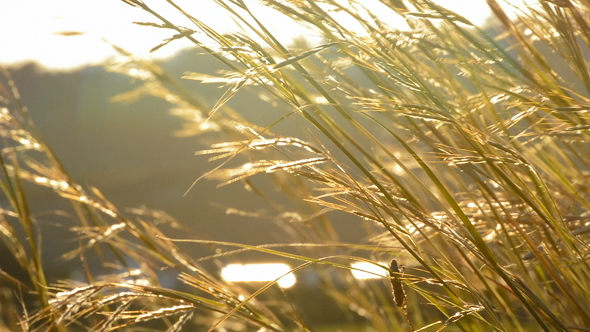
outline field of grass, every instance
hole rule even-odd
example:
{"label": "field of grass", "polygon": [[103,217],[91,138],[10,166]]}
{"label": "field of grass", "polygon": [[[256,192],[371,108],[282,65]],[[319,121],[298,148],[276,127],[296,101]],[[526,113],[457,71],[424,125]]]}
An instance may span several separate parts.
{"label": "field of grass", "polygon": [[[218,181],[220,185],[240,186],[268,201],[265,218],[280,225],[291,241],[260,246],[194,238],[182,225],[149,208],[124,213],[97,190],[76,184],[38,134],[5,70],[0,85],[2,151],[0,158],[3,205],[0,216],[0,237],[30,279],[19,281],[1,270],[0,321],[6,330],[43,331],[196,331],[548,331],[590,331],[590,268],[588,264],[590,221],[590,70],[590,4],[580,0],[543,0],[517,9],[515,19],[509,18],[498,0],[487,0],[494,17],[485,29],[429,0],[381,0],[376,10],[363,8],[364,0],[261,0],[285,19],[299,23],[323,40],[318,46],[279,40],[244,0],[215,0],[244,30],[221,34],[170,0],[161,1],[175,7],[193,26],[179,26],[140,0],[123,0],[121,6],[129,5],[153,15],[153,22],[136,22],[147,29],[169,29],[171,38],[155,48],[184,37],[227,67],[216,76],[187,71],[182,79],[168,76],[157,64],[140,59],[117,48],[129,61],[110,68],[143,81],[143,86],[119,99],[153,95],[173,103],[173,114],[185,119],[185,135],[213,134],[219,141],[197,154],[210,156],[211,171],[195,181],[194,191],[201,181]],[[226,282],[200,265],[206,261],[219,262],[250,250],[288,261],[296,274],[313,271],[332,306],[316,309],[342,313],[342,327],[325,328],[305,314],[305,302],[314,307],[314,293],[301,300],[301,294],[277,287],[276,280],[254,288]],[[50,285],[44,272],[42,236],[26,192],[30,184],[49,187],[71,204],[78,225],[69,234],[80,247],[66,256],[85,267],[84,283],[66,280]],[[226,103],[238,93],[253,93],[277,110],[271,126],[250,123]],[[221,85],[227,92],[209,107],[204,96],[183,87],[181,79]],[[377,263],[389,277],[370,281],[352,279],[350,262]],[[340,213],[356,216],[362,241],[351,243],[340,240]],[[192,258],[181,250],[180,241],[217,248],[216,255]],[[172,289],[162,286],[160,270],[172,271],[184,286]],[[185,230],[185,239],[169,239],[162,230],[165,226]],[[110,274],[96,275],[87,261],[99,259]],[[409,28],[392,27],[385,17],[402,17]],[[354,28],[335,17],[347,16],[356,22]],[[281,204],[284,197],[292,204],[288,210]],[[272,180],[272,190],[258,184]],[[286,127],[297,136],[282,134]],[[237,211],[251,216],[255,211]]]}

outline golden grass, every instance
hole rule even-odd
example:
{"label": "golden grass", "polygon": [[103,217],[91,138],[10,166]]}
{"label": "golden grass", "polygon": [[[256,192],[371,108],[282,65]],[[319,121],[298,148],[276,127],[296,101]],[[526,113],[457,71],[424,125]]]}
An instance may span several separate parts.
{"label": "golden grass", "polygon": [[[278,217],[283,212],[271,193],[261,192],[248,178],[255,175],[270,177],[299,210],[294,213],[302,225],[284,224],[285,231],[301,236],[292,242],[259,246],[189,239],[193,242],[240,248],[200,259],[214,259],[252,250],[297,261],[295,271],[315,267],[324,278],[324,289],[344,311],[362,312],[368,331],[540,331],[588,331],[590,324],[590,269],[587,262],[589,221],[588,148],[590,78],[588,68],[590,6],[580,1],[541,1],[522,10],[515,21],[511,21],[496,0],[487,0],[498,23],[486,31],[428,0],[381,1],[383,10],[404,18],[411,30],[397,30],[363,7],[361,1],[262,1],[288,19],[307,25],[325,41],[306,50],[290,49],[261,23],[244,0],[215,1],[245,27],[242,33],[220,34],[169,0],[195,26],[184,28],[158,14],[140,0],[123,1],[153,15],[155,22],[139,24],[176,31],[155,50],[175,38],[186,38],[228,67],[220,76],[186,73],[185,78],[228,86],[225,95],[209,110],[154,63],[129,58],[145,71],[145,86],[129,97],[151,94],[173,102],[183,117],[190,112],[195,135],[213,129],[228,138],[197,154],[211,154],[219,164],[203,177],[219,180],[221,185],[242,183],[267,199]],[[260,331],[315,330],[284,299],[276,312],[257,297],[274,286],[274,281],[252,293],[205,273],[196,258],[188,257],[147,218],[129,219],[95,189],[88,193],[70,178],[36,133],[8,80],[2,86],[2,127],[14,131],[2,153],[2,189],[12,208],[2,212],[2,238],[22,266],[28,271],[40,302],[40,310],[21,322],[23,330],[65,330],[76,324],[102,332],[157,320],[169,331],[180,331],[184,325],[201,324],[211,331],[217,328]],[[90,274],[86,285],[60,285],[58,292],[45,281],[34,223],[29,213],[22,181],[48,186],[74,203],[84,235],[80,251],[71,254],[83,257],[91,250],[113,250],[121,267],[130,269],[128,259],[143,263],[136,277],[113,275],[112,280],[98,281]],[[339,287],[326,271],[347,272],[349,261],[392,261],[389,270],[393,293],[344,276],[346,287]],[[263,128],[247,122],[226,104],[237,93],[251,89],[278,110],[274,124]],[[338,210],[356,216],[369,243],[345,244],[338,239],[338,223],[329,212]],[[161,288],[153,265],[164,265],[176,270],[189,291]],[[273,132],[275,124],[291,121],[296,117],[304,120],[300,138]],[[337,10],[357,20],[364,32],[352,31],[332,17]],[[28,240],[20,241],[8,219],[22,223]],[[43,155],[35,160],[25,158],[32,149]]]}

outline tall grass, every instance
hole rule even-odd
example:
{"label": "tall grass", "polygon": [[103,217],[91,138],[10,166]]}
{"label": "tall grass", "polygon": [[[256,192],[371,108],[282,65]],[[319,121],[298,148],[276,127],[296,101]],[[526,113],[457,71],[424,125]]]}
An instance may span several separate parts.
{"label": "tall grass", "polygon": [[[170,29],[175,38],[186,38],[228,67],[216,77],[188,71],[183,78],[226,85],[226,94],[210,108],[154,64],[129,56],[130,62],[115,69],[132,75],[140,67],[145,86],[124,98],[152,93],[176,104],[175,113],[187,119],[186,133],[218,132],[226,139],[199,153],[218,163],[203,178],[219,179],[221,185],[245,185],[254,193],[266,198],[278,217],[285,212],[271,193],[259,188],[250,177],[268,176],[299,210],[285,226],[294,242],[253,246],[215,241],[183,240],[229,247],[228,251],[201,258],[188,257],[153,225],[160,215],[144,210],[135,219],[123,215],[96,190],[88,194],[70,178],[35,133],[15,93],[3,84],[3,124],[12,143],[2,153],[3,189],[12,209],[3,211],[2,237],[31,277],[32,292],[38,296],[41,309],[21,322],[25,330],[65,329],[77,325],[102,331],[159,321],[155,328],[178,332],[185,323],[226,330],[317,330],[277,293],[271,307],[258,296],[273,289],[274,281],[251,293],[201,270],[197,261],[253,250],[289,259],[298,264],[294,271],[316,268],[334,305],[362,316],[366,331],[590,331],[590,270],[588,265],[589,193],[588,135],[590,78],[587,65],[590,40],[589,6],[581,1],[543,1],[523,7],[512,20],[496,0],[487,0],[496,21],[485,30],[428,0],[378,2],[379,14],[359,1],[261,1],[286,19],[298,22],[323,38],[322,44],[298,49],[277,38],[245,0],[215,0],[244,30],[237,33],[219,33],[198,19],[198,13],[188,13],[171,0],[165,1],[192,22],[193,27],[182,27],[160,15],[140,0],[122,1],[154,16],[154,22],[139,22],[147,28]],[[44,277],[34,220],[30,215],[22,182],[28,180],[47,186],[74,202],[79,220],[80,250],[74,253],[83,259],[89,250],[115,252],[122,275],[113,272],[109,279],[99,280],[89,271],[86,285],[48,285]],[[251,91],[277,109],[274,123],[264,128],[247,122],[226,103],[241,91]],[[370,261],[388,271],[391,290],[349,278],[349,262]],[[352,214],[365,229],[367,243],[344,243],[338,239],[340,225],[332,210]],[[160,287],[156,266],[172,268],[189,288],[178,290]],[[300,130],[300,137],[284,136],[273,128],[288,123]],[[28,236],[21,242],[7,219],[18,220]],[[392,26],[384,18],[394,16],[405,18],[407,31]],[[43,164],[26,158],[25,149],[42,153]],[[343,15],[355,19],[355,29],[337,19]],[[342,280],[334,280],[328,271],[340,271]]]}

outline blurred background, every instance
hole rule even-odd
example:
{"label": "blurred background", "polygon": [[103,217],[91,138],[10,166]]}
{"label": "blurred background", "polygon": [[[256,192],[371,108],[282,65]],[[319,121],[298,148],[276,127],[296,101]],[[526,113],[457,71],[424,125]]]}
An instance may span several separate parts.
{"label": "blurred background", "polygon": [[[176,40],[152,53],[151,49],[170,35],[166,30],[139,26],[132,22],[154,21],[147,14],[120,1],[62,1],[55,3],[33,0],[20,1],[11,0],[0,3],[0,40],[4,41],[0,53],[0,64],[9,67],[23,100],[42,135],[74,179],[84,185],[97,187],[119,208],[134,208],[144,205],[152,209],[163,210],[205,238],[255,244],[281,241],[281,231],[267,220],[227,214],[228,207],[254,212],[264,208],[264,200],[252,195],[240,195],[240,184],[216,188],[217,182],[204,180],[183,196],[195,179],[216,165],[207,162],[207,156],[194,156],[195,151],[206,149],[215,140],[214,135],[196,137],[177,137],[173,133],[182,129],[183,120],[169,114],[170,105],[160,99],[149,97],[133,102],[114,102],[113,97],[134,89],[139,84],[130,77],[109,71],[102,65],[117,62],[120,56],[109,43],[116,45],[140,57],[157,61],[173,78],[179,78],[187,71],[212,74],[224,69],[220,62],[194,48],[184,39]],[[261,101],[254,94],[240,93],[227,104],[251,122],[263,126],[269,124],[280,116],[273,113],[272,107]],[[197,11],[192,1],[177,1],[190,12],[193,8],[204,22],[221,31],[240,29],[212,2],[199,2]],[[257,5],[256,10],[283,39],[311,45],[319,40],[298,26],[285,26],[283,21],[268,15],[266,8]],[[473,1],[468,9],[455,1],[439,1],[444,5],[482,25],[489,13],[484,1]],[[225,91],[214,85],[182,80],[184,86],[202,96],[212,106]],[[39,196],[40,209],[56,209],[51,190],[30,193]],[[162,1],[145,1],[158,11],[182,21],[182,17]],[[354,240],[354,223],[348,223],[351,227],[341,236]],[[286,136],[299,128],[281,128]],[[342,215],[343,223],[350,217]],[[53,241],[49,235],[45,241]]]}
{"label": "blurred background", "polygon": [[[74,179],[83,185],[96,187],[120,209],[146,207],[165,212],[193,231],[199,238],[251,244],[290,242],[276,220],[249,217],[229,212],[235,209],[264,215],[267,203],[258,196],[250,194],[238,183],[219,188],[216,181],[202,180],[184,196],[196,179],[218,164],[207,162],[207,156],[195,156],[196,151],[206,149],[217,140],[214,133],[196,137],[183,137],[174,134],[182,130],[184,121],[170,114],[170,104],[154,97],[147,97],[131,102],[116,102],[116,96],[134,89],[140,83],[127,76],[109,71],[109,66],[118,61],[120,56],[110,44],[116,45],[138,56],[158,62],[170,76],[178,79],[187,71],[212,74],[224,69],[221,63],[182,40],[175,40],[152,54],[148,51],[170,36],[164,30],[134,25],[135,21],[154,21],[143,12],[118,1],[65,0],[57,2],[10,0],[0,2],[0,65],[7,66],[34,121],[42,136]],[[66,262],[58,257],[78,246],[77,242],[63,242],[63,235],[72,216],[57,210],[67,211],[68,205],[48,188],[31,187],[28,192],[38,217],[45,226],[44,241],[51,249],[45,252],[45,260],[58,262],[48,272],[52,279],[74,278],[81,273],[79,261]],[[241,92],[227,104],[251,122],[264,127],[281,116],[255,95]],[[271,16],[265,16],[263,7],[256,7],[284,39],[310,47],[319,41],[300,27],[285,26]],[[489,13],[484,1],[472,1],[467,9],[460,1],[441,1],[441,4],[483,25]],[[198,11],[206,23],[219,30],[238,28],[209,2],[198,1]],[[183,80],[182,85],[204,97],[211,107],[226,91],[215,85]],[[340,224],[339,231],[342,242],[358,242],[356,224],[350,215],[333,214]],[[216,248],[188,244],[182,247],[195,257],[211,254]],[[252,254],[235,257],[236,262],[264,262],[266,258]],[[172,9],[161,6],[161,2],[151,0],[151,5],[170,16],[179,16]],[[318,284],[318,280],[310,275],[299,278],[309,285]],[[10,262],[3,260],[1,268],[14,275]],[[284,135],[294,134],[299,128],[279,128]],[[272,192],[273,183],[261,181],[257,184]],[[177,1],[190,10],[197,1]],[[183,237],[183,233],[170,230],[170,237]],[[289,211],[289,201],[284,199],[285,211]],[[211,264],[210,269],[222,268]]]}

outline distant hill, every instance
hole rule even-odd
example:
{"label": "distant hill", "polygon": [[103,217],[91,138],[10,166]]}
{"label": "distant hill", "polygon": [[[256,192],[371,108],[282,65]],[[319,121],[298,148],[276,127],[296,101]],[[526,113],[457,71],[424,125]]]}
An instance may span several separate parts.
{"label": "distant hill", "polygon": [[[205,238],[254,244],[280,241],[276,236],[278,229],[270,221],[227,215],[224,208],[215,205],[225,205],[254,211],[265,206],[262,200],[251,194],[246,195],[240,183],[217,189],[214,181],[202,180],[186,197],[182,196],[195,179],[216,165],[207,162],[206,156],[195,156],[194,152],[208,147],[200,137],[175,138],[171,133],[181,128],[183,121],[169,114],[170,104],[153,97],[146,97],[134,103],[116,103],[109,101],[115,95],[132,90],[134,86],[131,77],[109,72],[101,67],[88,67],[75,72],[55,73],[44,71],[34,63],[11,69],[11,74],[34,121],[42,135],[75,180],[84,185],[97,187],[119,208],[134,208],[142,205],[165,211],[193,229]],[[217,60],[192,50],[182,53],[162,66],[173,76],[179,78],[185,70],[212,74],[221,68]],[[271,118],[266,117],[274,111],[252,95],[240,94],[230,103],[248,118],[258,118],[257,123],[269,123]],[[31,200],[36,202],[39,210],[69,208],[49,190],[31,188]],[[191,81],[183,81],[186,86],[204,96],[213,104],[225,90]],[[44,240],[50,244],[63,229],[49,227]],[[42,217],[48,224],[57,221],[63,222],[63,218],[50,215]],[[49,258],[65,251],[57,245],[55,253],[47,253]],[[62,246],[73,248],[77,244],[71,243]],[[205,135],[205,139],[212,139],[212,135]],[[275,114],[273,120],[282,114]]]}

